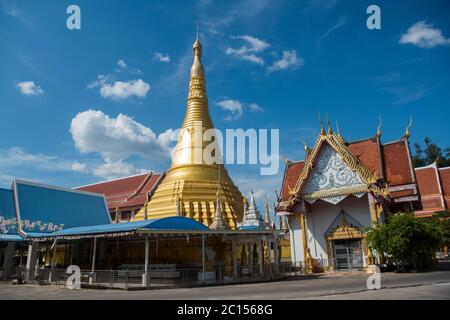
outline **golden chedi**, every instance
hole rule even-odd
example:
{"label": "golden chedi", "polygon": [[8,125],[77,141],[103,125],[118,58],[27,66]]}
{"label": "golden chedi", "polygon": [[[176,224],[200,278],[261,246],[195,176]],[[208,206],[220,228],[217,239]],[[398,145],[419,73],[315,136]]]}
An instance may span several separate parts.
{"label": "golden chedi", "polygon": [[[214,163],[210,164],[206,163],[201,156],[206,147],[211,144],[211,141],[198,140],[206,130],[214,128],[208,109],[208,101],[206,93],[206,85],[203,66],[201,62],[202,47],[198,37],[193,46],[194,56],[194,61],[191,69],[189,91],[186,114],[172,158],[172,164],[166,176],[152,196],[147,206],[147,218],[151,219],[177,215],[192,218],[208,226],[214,227],[213,223],[217,206],[221,202],[221,212],[225,225],[232,229],[236,229],[238,221],[242,221],[243,211],[243,197],[230,178],[223,164]],[[136,215],[134,220],[143,220],[145,215],[145,207]]]}

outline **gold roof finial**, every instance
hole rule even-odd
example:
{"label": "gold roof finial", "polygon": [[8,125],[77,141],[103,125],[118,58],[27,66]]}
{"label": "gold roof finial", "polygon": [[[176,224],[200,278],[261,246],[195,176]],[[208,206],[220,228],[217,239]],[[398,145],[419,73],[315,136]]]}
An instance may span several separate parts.
{"label": "gold roof finial", "polygon": [[321,129],[321,135],[325,135],[326,134],[323,123],[320,113],[319,111],[319,118]]}
{"label": "gold roof finial", "polygon": [[413,122],[411,114],[410,117],[410,121],[405,131],[405,138],[408,139],[409,139],[410,135],[410,130],[412,126]]}
{"label": "gold roof finial", "polygon": [[379,116],[379,124],[377,128],[377,137],[380,138],[382,134],[381,128],[382,126],[382,119],[380,114]]}
{"label": "gold roof finial", "polygon": [[342,137],[339,126],[337,119],[336,121],[336,127],[338,135],[338,136],[342,138]]}
{"label": "gold roof finial", "polygon": [[328,128],[328,134],[331,135],[333,134],[333,130],[332,130],[330,122],[328,117],[328,113],[326,113],[326,120]]}
{"label": "gold roof finial", "polygon": [[307,144],[304,139],[300,137],[301,142],[305,145],[304,146],[305,153],[308,153],[309,152],[309,148]]}

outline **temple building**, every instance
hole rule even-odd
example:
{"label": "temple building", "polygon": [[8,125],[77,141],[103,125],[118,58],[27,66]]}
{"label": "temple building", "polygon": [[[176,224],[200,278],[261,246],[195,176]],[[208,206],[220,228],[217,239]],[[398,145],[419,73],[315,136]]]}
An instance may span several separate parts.
{"label": "temple building", "polygon": [[405,135],[399,140],[386,143],[381,142],[381,130],[379,126],[377,134],[369,138],[351,142],[345,141],[340,132],[334,132],[329,123],[326,131],[323,125],[314,146],[310,148],[305,145],[305,160],[293,162],[287,160],[277,211],[277,215],[287,217],[290,229],[291,258],[294,263],[303,265],[308,271],[363,269],[374,263],[374,256],[367,246],[364,228],[385,222],[387,214],[401,212],[414,212],[420,216],[447,209],[450,190],[450,168],[438,169],[435,163],[427,167],[414,169],[409,148],[410,125],[406,130]]}
{"label": "temple building", "polygon": [[[53,270],[66,268],[70,265],[78,265],[91,283],[107,285],[109,280],[99,277],[107,271],[115,279],[130,271],[139,285],[147,286],[159,282],[173,282],[189,280],[195,283],[232,283],[251,279],[262,280],[279,276],[281,256],[279,243],[280,231],[269,227],[270,219],[263,222],[252,194],[249,206],[221,163],[199,162],[198,154],[202,155],[210,142],[202,139],[200,145],[196,138],[214,127],[209,113],[204,69],[201,61],[202,47],[198,35],[193,47],[194,59],[191,71],[186,114],[173,155],[171,167],[167,172],[157,173],[151,172],[69,189],[14,179],[11,189],[0,189],[0,245],[1,253],[0,278],[8,278],[13,269],[20,270],[26,280],[56,279]],[[215,159],[220,158],[220,154],[214,153]]]}

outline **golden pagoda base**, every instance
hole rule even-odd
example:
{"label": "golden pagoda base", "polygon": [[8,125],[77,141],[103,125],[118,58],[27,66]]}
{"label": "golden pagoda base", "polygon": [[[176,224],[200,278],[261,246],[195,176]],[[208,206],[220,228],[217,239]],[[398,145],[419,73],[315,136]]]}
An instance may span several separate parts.
{"label": "golden pagoda base", "polygon": [[[237,187],[233,183],[229,177],[225,169],[221,168],[221,178],[219,183],[217,165],[197,165],[189,165],[179,166],[171,168],[164,179],[150,199],[147,209],[147,219],[153,219],[179,215],[194,219],[208,226],[213,222],[216,209],[217,191],[219,191],[219,196],[222,201],[222,212],[225,221],[231,229],[237,229],[237,221],[241,221],[243,217],[243,198]],[[145,206],[136,215],[134,219],[136,221],[144,219],[145,213]],[[179,200],[179,209],[176,207]]]}

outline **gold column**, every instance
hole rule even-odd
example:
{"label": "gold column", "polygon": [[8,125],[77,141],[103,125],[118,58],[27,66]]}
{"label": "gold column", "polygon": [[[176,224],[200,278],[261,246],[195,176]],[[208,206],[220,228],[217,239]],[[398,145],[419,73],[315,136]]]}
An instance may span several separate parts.
{"label": "gold column", "polygon": [[378,224],[378,214],[377,205],[375,202],[374,196],[370,194],[369,195],[369,209],[371,217],[372,222],[372,226]]}
{"label": "gold column", "polygon": [[300,216],[296,215],[296,217],[299,222],[301,226],[302,232],[302,241],[306,270],[309,273],[314,272],[313,264],[313,260],[310,254],[307,241],[308,241],[307,237],[306,222],[306,218],[305,220],[306,213],[300,213]]}

